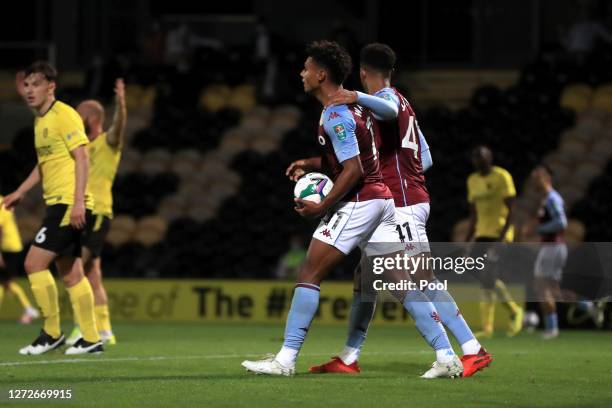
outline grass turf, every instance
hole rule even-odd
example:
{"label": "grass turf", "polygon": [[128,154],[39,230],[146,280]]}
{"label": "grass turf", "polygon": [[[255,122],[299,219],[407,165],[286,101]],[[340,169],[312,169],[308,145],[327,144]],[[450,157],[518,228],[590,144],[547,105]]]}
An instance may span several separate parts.
{"label": "grass turf", "polygon": [[[535,335],[523,334],[511,339],[500,336],[484,342],[496,359],[491,367],[471,378],[452,380],[423,380],[417,377],[429,367],[433,356],[414,329],[372,327],[361,358],[362,374],[356,376],[307,374],[309,365],[324,362],[341,348],[345,335],[345,328],[313,325],[298,363],[298,374],[294,378],[257,376],[245,372],[239,363],[246,358],[255,358],[269,352],[276,352],[281,345],[282,327],[254,325],[171,324],[116,324],[114,328],[118,338],[118,346],[107,348],[105,355],[68,357],[57,351],[40,356],[21,357],[16,350],[35,337],[38,328],[0,322],[0,405],[6,404],[8,389],[73,389],[74,400],[56,403],[61,406],[101,406],[105,407],[142,406],[243,406],[256,407],[321,406],[488,407],[497,406],[520,407],[612,407],[612,333],[573,331],[563,332],[559,340],[544,342]],[[14,402],[17,407],[41,406],[40,402]]]}

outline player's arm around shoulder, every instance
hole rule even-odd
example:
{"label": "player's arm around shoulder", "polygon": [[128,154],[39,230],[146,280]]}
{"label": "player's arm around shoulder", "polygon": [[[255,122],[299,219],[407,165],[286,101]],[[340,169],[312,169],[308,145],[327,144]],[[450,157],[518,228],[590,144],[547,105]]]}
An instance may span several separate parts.
{"label": "player's arm around shoulder", "polygon": [[121,149],[123,145],[125,130],[127,119],[127,109],[125,99],[125,82],[120,78],[115,81],[115,101],[116,105],[112,124],[107,133],[107,142],[109,146],[115,149]]}

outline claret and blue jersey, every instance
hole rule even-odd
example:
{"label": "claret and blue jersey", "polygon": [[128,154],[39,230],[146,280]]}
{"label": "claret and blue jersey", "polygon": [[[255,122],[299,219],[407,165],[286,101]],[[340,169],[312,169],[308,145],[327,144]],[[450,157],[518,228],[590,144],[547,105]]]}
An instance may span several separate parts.
{"label": "claret and blue jersey", "polygon": [[383,181],[376,150],[375,141],[378,132],[376,125],[369,112],[358,105],[340,105],[328,107],[323,110],[319,126],[318,141],[323,150],[323,163],[334,182],[342,171],[342,162],[352,158],[358,156],[361,162],[364,174],[363,179],[357,186],[346,195],[343,201],[362,201],[383,198],[391,198],[391,193]]}

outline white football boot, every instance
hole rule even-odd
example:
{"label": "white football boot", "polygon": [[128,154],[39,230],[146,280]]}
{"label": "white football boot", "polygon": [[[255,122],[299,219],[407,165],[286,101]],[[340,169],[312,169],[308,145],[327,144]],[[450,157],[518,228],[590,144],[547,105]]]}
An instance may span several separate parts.
{"label": "white football boot", "polygon": [[463,370],[463,366],[459,358],[455,355],[452,360],[446,363],[441,363],[437,361],[433,363],[431,368],[420,377],[426,379],[443,378],[457,378],[462,376]]}
{"label": "white football boot", "polygon": [[55,349],[61,346],[65,343],[65,338],[62,333],[59,338],[56,339],[47,334],[43,329],[33,343],[27,346],[20,349],[18,354],[25,355],[39,355]]}
{"label": "white football boot", "polygon": [[93,354],[100,354],[104,351],[103,348],[103,343],[100,341],[93,343],[86,341],[82,338],[81,338],[72,346],[65,351],[66,355]]}
{"label": "white football boot", "polygon": [[559,331],[558,329],[554,329],[552,330],[545,330],[542,334],[541,338],[544,340],[551,340],[559,337]]}
{"label": "white football boot", "polygon": [[265,359],[254,361],[245,360],[240,364],[244,367],[249,371],[257,374],[276,375],[287,376],[291,376],[295,375],[295,366],[288,367],[283,365],[275,359],[275,355],[267,355]]}

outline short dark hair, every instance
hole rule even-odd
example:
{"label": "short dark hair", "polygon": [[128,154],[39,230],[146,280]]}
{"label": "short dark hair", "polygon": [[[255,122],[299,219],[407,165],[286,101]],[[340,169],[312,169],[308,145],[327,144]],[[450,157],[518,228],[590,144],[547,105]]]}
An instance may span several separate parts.
{"label": "short dark hair", "polygon": [[26,77],[32,74],[39,73],[43,75],[47,81],[55,82],[57,78],[57,71],[48,61],[40,60],[33,63],[24,70]]}
{"label": "short dark hair", "polygon": [[307,47],[306,52],[307,56],[311,57],[316,63],[328,70],[330,79],[333,83],[340,85],[346,80],[352,69],[352,60],[348,52],[337,43],[335,42],[324,40],[311,42]]}
{"label": "short dark hair", "polygon": [[547,163],[543,162],[542,162],[537,166],[545,170],[552,179],[554,176],[554,172],[552,168]]}
{"label": "short dark hair", "polygon": [[360,64],[366,67],[383,73],[389,76],[395,68],[396,60],[396,54],[388,45],[380,43],[372,43],[363,47],[360,54]]}

